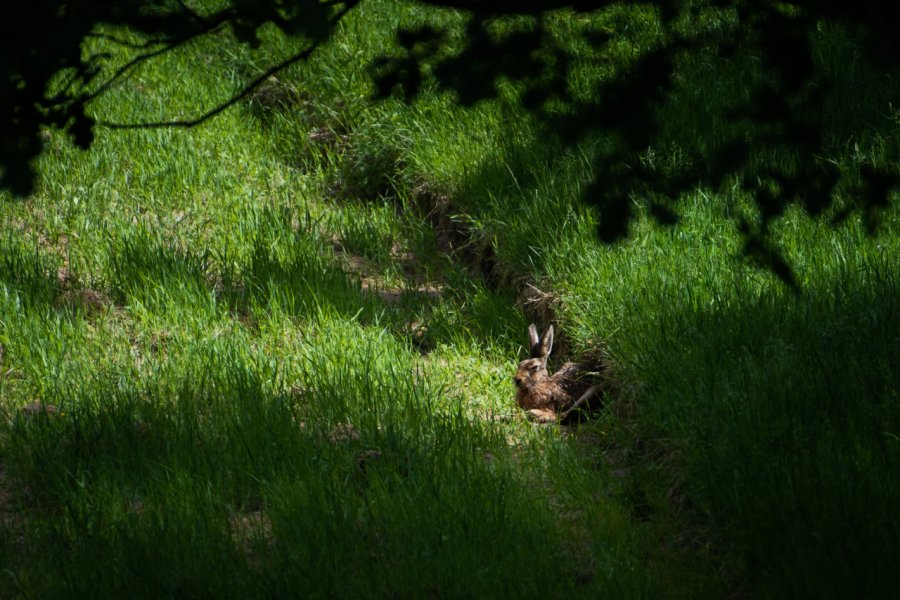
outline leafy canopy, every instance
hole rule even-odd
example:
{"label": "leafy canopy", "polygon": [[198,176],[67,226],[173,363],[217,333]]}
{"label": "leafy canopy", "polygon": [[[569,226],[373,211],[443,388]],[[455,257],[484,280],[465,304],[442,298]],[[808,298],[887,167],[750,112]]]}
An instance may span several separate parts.
{"label": "leafy canopy", "polygon": [[[792,272],[768,239],[769,225],[793,202],[815,216],[827,211],[835,223],[858,211],[873,231],[900,183],[900,142],[882,134],[896,119],[898,40],[893,31],[900,9],[895,2],[676,0],[649,2],[593,0],[418,0],[420,4],[462,10],[467,16],[463,38],[430,25],[396,31],[397,48],[388,50],[371,66],[378,97],[398,94],[410,101],[427,88],[451,93],[464,106],[497,97],[504,81],[550,139],[564,146],[594,141],[592,182],[585,188],[583,200],[599,208],[598,237],[607,242],[626,236],[636,196],[647,199],[651,214],[662,224],[677,223],[677,199],[698,186],[721,189],[740,185],[759,215],[741,220],[748,253],[791,284]],[[360,0],[230,0],[217,11],[201,13],[179,0],[83,1],[70,3],[36,0],[3,3],[0,14],[0,186],[20,196],[32,193],[35,183],[34,159],[43,151],[42,128],[65,129],[80,148],[90,147],[96,127],[193,127],[241,100],[273,74],[310,56]],[[306,49],[268,69],[231,100],[194,119],[165,122],[107,123],[93,119],[87,106],[142,63],[194,39],[229,27],[242,42],[258,46],[257,30],[268,23],[307,42]],[[115,40],[140,50],[135,58],[111,74],[102,69],[109,56],[83,52],[86,39],[114,30],[109,24],[142,33],[142,43]],[[864,72],[877,82],[875,94],[857,95],[855,77]],[[880,152],[867,155],[858,149],[877,137]],[[848,158],[847,141],[855,140],[856,154]],[[561,12],[570,14],[567,27],[559,26]],[[583,76],[586,71],[603,72],[603,77]]]}

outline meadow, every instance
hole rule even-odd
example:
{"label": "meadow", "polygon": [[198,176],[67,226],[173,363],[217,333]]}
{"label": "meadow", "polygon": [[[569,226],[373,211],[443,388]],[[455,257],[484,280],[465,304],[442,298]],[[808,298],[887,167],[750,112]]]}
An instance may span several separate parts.
{"label": "meadow", "polygon": [[[428,92],[413,103],[374,99],[367,64],[391,43],[398,23],[463,23],[459,15],[392,0],[361,2],[313,57],[268,81],[252,97],[196,128],[99,129],[92,149],[81,152],[57,132],[47,132],[37,192],[29,198],[0,200],[0,597],[597,597],[630,598],[776,597],[887,597],[900,585],[900,479],[900,306],[896,280],[900,241],[896,201],[874,233],[855,215],[837,226],[792,207],[776,223],[775,238],[796,271],[799,293],[745,258],[738,223],[754,214],[737,181],[731,190],[696,189],[678,203],[679,226],[659,226],[638,197],[629,238],[610,246],[596,239],[597,213],[579,201],[599,139],[573,149],[551,146],[505,88],[499,100],[463,109],[446,96]],[[253,51],[223,30],[147,63],[90,105],[94,115],[112,123],[188,117],[222,102],[300,43],[271,29]],[[559,333],[553,363],[600,354],[611,364],[616,387],[594,419],[572,426],[534,425],[515,407],[511,377],[526,352],[527,325],[554,322]],[[887,119],[868,139],[847,139],[839,161],[877,163],[900,138],[896,119]],[[658,160],[677,155],[679,139],[700,129],[694,95],[668,114],[673,130]],[[889,91],[860,66],[842,71],[847,91],[875,106],[887,105]],[[111,52],[110,71],[129,59],[128,47],[97,37],[89,50]],[[652,15],[635,12],[638,36],[652,28]],[[711,78],[698,96],[722,97]]]}

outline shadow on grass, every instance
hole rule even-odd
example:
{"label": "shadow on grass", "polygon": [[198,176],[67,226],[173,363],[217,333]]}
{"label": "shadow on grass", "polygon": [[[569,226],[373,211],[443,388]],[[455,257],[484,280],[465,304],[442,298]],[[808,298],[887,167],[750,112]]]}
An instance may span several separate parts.
{"label": "shadow on grass", "polygon": [[900,584],[895,566],[900,558],[896,541],[900,535],[900,485],[896,476],[900,466],[900,303],[893,267],[882,262],[870,265],[863,274],[847,271],[813,286],[802,297],[766,296],[738,299],[731,308],[687,310],[675,307],[659,317],[668,327],[647,333],[641,399],[644,430],[678,442],[689,500],[724,531],[725,545],[743,561],[742,587],[754,595],[781,597],[888,597]]}
{"label": "shadow on grass", "polygon": [[210,256],[206,253],[199,254],[183,247],[177,247],[163,237],[165,232],[153,230],[146,226],[138,226],[109,241],[109,254],[110,290],[117,304],[124,305],[135,299],[150,304],[180,297],[199,297],[206,293],[208,285],[206,277],[209,270]]}
{"label": "shadow on grass", "polygon": [[[279,373],[226,341],[219,341],[193,358],[187,372],[167,382],[154,378],[129,383],[101,373],[68,388],[59,413],[21,416],[4,425],[0,439],[6,479],[17,483],[16,537],[4,540],[4,549],[20,544],[0,589],[46,597],[82,592],[92,596],[158,595],[424,595],[439,590],[455,596],[486,592],[532,595],[541,589],[588,590],[571,572],[560,573],[559,561],[533,561],[535,555],[556,557],[567,552],[565,534],[552,526],[551,510],[510,470],[513,463],[501,460],[506,440],[491,429],[458,417],[437,418],[426,410],[421,382],[405,385],[399,377],[359,369],[349,360],[335,373],[332,360],[314,358],[302,390],[277,393]],[[480,549],[493,542],[502,544],[506,551],[486,557]]]}
{"label": "shadow on grass", "polygon": [[36,243],[29,243],[15,236],[11,232],[0,238],[0,281],[10,288],[27,307],[50,306],[57,305],[61,294],[54,258],[39,248]]}

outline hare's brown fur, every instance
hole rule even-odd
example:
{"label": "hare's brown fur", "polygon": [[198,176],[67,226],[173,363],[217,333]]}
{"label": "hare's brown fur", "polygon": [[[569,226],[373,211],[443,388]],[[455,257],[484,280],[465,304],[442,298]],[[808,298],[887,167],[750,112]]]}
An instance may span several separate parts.
{"label": "hare's brown fur", "polygon": [[569,362],[561,366],[553,375],[549,375],[547,368],[547,360],[552,349],[554,331],[552,325],[539,338],[535,326],[531,325],[529,329],[530,349],[531,357],[520,362],[514,379],[517,404],[533,416],[541,420],[553,420],[558,413],[563,417],[601,391],[601,386],[589,380],[588,375],[590,371],[580,364]]}

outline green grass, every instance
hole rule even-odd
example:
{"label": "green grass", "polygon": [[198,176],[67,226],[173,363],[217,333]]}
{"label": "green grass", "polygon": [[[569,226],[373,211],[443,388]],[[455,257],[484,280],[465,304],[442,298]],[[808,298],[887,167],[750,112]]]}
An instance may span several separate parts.
{"label": "green grass", "polygon": [[[22,201],[4,199],[0,235],[0,530],[0,595],[30,597],[464,596],[715,597],[736,593],[757,597],[886,596],[896,587],[899,411],[896,208],[873,237],[855,217],[836,229],[793,208],[776,222],[774,235],[796,269],[800,295],[744,259],[736,221],[756,218],[740,190],[697,190],[677,203],[682,222],[675,230],[655,226],[641,203],[628,241],[603,247],[593,235],[599,216],[577,201],[601,139],[566,153],[547,145],[529,120],[517,117],[512,89],[499,101],[464,110],[429,92],[414,105],[370,101],[366,60],[380,52],[395,25],[430,19],[459,24],[459,17],[387,1],[364,3],[310,62],[283,74],[263,93],[193,130],[98,131],[97,143],[84,154],[50,133],[38,193]],[[222,100],[296,44],[266,29],[262,49],[250,52],[223,33],[150,63],[91,107],[108,121],[190,116]],[[532,426],[515,409],[510,381],[532,318],[544,325],[552,317],[560,331],[559,352],[571,358],[603,350],[614,364],[621,394],[597,420],[570,431]],[[672,133],[658,160],[678,161],[678,141],[691,133],[697,95],[672,106]],[[887,125],[865,149],[876,162],[897,133]],[[652,17],[631,13],[637,38],[653,37]],[[57,415],[21,410],[34,401],[58,407]],[[124,61],[124,50],[97,39],[94,47]],[[866,79],[866,102],[880,103],[877,83]],[[641,46],[630,43],[614,50],[622,61]],[[556,27],[576,27],[567,16]]]}

